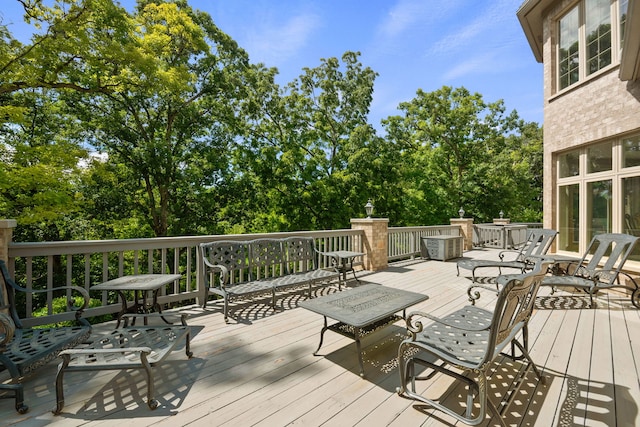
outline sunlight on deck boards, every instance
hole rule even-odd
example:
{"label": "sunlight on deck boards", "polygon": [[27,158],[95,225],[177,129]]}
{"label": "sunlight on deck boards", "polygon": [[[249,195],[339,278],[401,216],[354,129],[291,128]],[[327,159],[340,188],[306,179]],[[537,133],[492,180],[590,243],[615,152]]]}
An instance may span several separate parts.
{"label": "sunlight on deck boards", "polygon": [[[0,412],[4,417],[2,425],[42,426],[51,424],[63,426],[97,425],[104,426],[281,426],[288,425],[311,426],[425,426],[458,425],[450,417],[397,395],[396,350],[404,335],[403,322],[398,322],[363,338],[364,379],[360,378],[354,341],[327,331],[318,356],[312,356],[319,343],[322,316],[298,307],[298,303],[307,298],[303,291],[278,298],[279,309],[273,312],[266,300],[231,304],[231,324],[224,324],[220,304],[210,303],[206,309],[190,307],[181,310],[191,313],[188,323],[195,327],[192,343],[193,359],[187,359],[181,347],[155,369],[156,394],[161,406],[153,412],[147,408],[144,375],[140,371],[70,373],[65,376],[65,407],[62,415],[54,416],[50,411],[55,405],[55,377],[57,361],[52,362],[26,381],[25,399],[31,410],[23,416],[15,412],[12,399],[0,399]],[[628,296],[618,292],[602,293],[597,297],[597,309],[588,309],[588,297],[578,293],[558,292],[552,296],[544,287],[538,297],[536,310],[529,327],[531,355],[546,377],[546,385],[538,384],[530,374],[506,415],[506,424],[519,426],[620,425],[640,425],[639,398],[640,340],[635,338],[640,330],[640,312],[632,307]],[[442,316],[467,304],[466,288],[470,282],[463,271],[456,277],[455,259],[448,262],[415,260],[391,265],[384,271],[359,273],[362,282],[386,285],[429,295],[430,299],[411,308]],[[421,391],[457,406],[463,391],[445,378],[437,377],[420,385]],[[491,399],[496,402],[522,366],[519,362],[507,362],[496,366],[491,379]],[[464,254],[474,258],[497,258],[497,250],[475,250]],[[486,291],[478,303],[490,307],[496,295]],[[315,297],[338,291],[336,287],[315,289]],[[95,334],[114,327],[115,322],[96,326]],[[482,425],[496,425],[491,419]]]}

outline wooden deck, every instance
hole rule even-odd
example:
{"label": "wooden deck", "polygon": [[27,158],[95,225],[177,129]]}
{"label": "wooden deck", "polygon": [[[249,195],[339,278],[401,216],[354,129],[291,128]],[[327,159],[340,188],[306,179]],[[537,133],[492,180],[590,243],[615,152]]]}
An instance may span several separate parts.
{"label": "wooden deck", "polygon": [[[26,381],[26,402],[31,408],[24,416],[15,412],[12,399],[0,400],[1,425],[122,426],[300,426],[420,426],[461,425],[445,415],[417,405],[395,393],[398,377],[395,361],[397,347],[405,332],[400,321],[365,338],[363,350],[366,378],[360,378],[354,342],[329,330],[319,356],[312,355],[318,344],[323,317],[296,306],[306,295],[297,292],[279,300],[285,307],[274,314],[264,302],[236,305],[232,315],[238,322],[224,324],[219,304],[212,304],[205,310],[196,307],[187,309],[192,315],[188,322],[198,331],[192,341],[193,359],[187,360],[183,351],[175,351],[165,363],[156,368],[156,396],[161,406],[153,412],[145,404],[146,389],[142,371],[70,373],[65,377],[66,406],[59,417],[51,414],[55,398],[54,380],[57,360]],[[562,292],[551,296],[546,288],[539,293],[535,315],[530,324],[531,355],[546,377],[545,386],[528,378],[505,418],[508,424],[520,426],[559,426],[578,425],[627,426],[640,425],[639,403],[640,399],[640,312],[631,305],[628,296],[617,292],[598,295],[596,309],[587,309],[588,297]],[[430,299],[414,307],[440,316],[465,304],[469,278],[456,276],[455,262],[416,261],[391,265],[386,271],[360,275],[363,281],[429,294]],[[497,365],[491,380],[491,393],[502,393],[522,366],[517,361]],[[426,392],[455,404],[461,391],[445,379],[437,377],[423,385]],[[496,258],[496,250],[465,252],[466,257]],[[489,291],[478,302],[489,307],[494,297]],[[114,324],[103,324],[96,331],[109,329]],[[318,291],[317,295],[338,290],[326,288]],[[495,420],[487,420],[484,425],[496,425]]]}

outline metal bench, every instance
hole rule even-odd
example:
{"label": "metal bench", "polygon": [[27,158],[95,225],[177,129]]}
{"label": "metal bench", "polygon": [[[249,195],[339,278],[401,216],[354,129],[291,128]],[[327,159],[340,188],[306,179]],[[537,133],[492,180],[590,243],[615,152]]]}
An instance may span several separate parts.
{"label": "metal bench", "polygon": [[[0,390],[6,390],[10,392],[9,397],[15,398],[15,409],[21,414],[28,412],[28,406],[24,404],[24,389],[22,383],[25,377],[55,358],[61,351],[78,345],[86,341],[91,332],[91,327],[86,319],[81,318],[83,311],[89,305],[89,294],[85,289],[73,286],[57,287],[52,290],[35,290],[23,288],[17,285],[10,276],[6,264],[0,259],[0,271],[5,287],[0,286],[0,371],[6,369],[11,377],[11,383],[0,384]],[[77,321],[78,326],[44,328],[24,328],[16,310],[16,292],[33,293],[53,292],[54,291],[75,292],[83,297],[83,305],[79,307],[74,307],[72,299],[68,298],[68,306],[73,317]]]}
{"label": "metal bench", "polygon": [[300,287],[307,287],[311,297],[312,285],[319,283],[328,283],[334,279],[338,279],[338,284],[340,288],[340,272],[334,268],[318,268],[319,253],[315,248],[313,238],[307,237],[290,237],[283,239],[258,239],[250,241],[219,241],[201,244],[200,248],[205,268],[205,295],[203,307],[207,305],[209,293],[213,293],[223,298],[225,322],[228,322],[228,304],[232,299],[247,298],[265,295],[271,296],[271,306],[275,309],[277,292]]}
{"label": "metal bench", "polygon": [[[128,327],[127,319],[138,315],[124,315],[125,321],[125,328],[116,329],[97,339],[86,347],[64,350],[60,354],[63,360],[59,365],[56,380],[56,407],[52,412],[57,415],[61,412],[64,406],[64,400],[63,381],[65,372],[135,369],[144,369],[147,381],[147,404],[150,409],[156,409],[159,404],[155,397],[153,367],[163,361],[176,347],[184,338],[186,355],[189,359],[193,354],[190,349],[190,329],[186,322],[186,315],[181,315],[181,325],[137,326]],[[152,315],[144,314],[145,318]]]}

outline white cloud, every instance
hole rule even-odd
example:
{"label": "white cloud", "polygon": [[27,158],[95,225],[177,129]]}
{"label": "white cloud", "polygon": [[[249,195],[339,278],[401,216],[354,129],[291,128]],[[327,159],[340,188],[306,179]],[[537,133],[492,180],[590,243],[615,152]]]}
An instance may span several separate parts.
{"label": "white cloud", "polygon": [[479,74],[491,71],[495,71],[497,67],[495,58],[496,54],[491,52],[486,54],[469,58],[466,60],[456,65],[444,74],[443,79],[446,81],[451,81],[470,74]]}
{"label": "white cloud", "polygon": [[430,22],[436,22],[450,10],[455,8],[456,1],[435,2],[420,0],[400,0],[395,5],[386,15],[379,28],[379,33],[384,37],[395,37],[417,25],[422,27],[429,26]]}
{"label": "white cloud", "polygon": [[432,45],[429,54],[434,54],[451,52],[470,43],[482,35],[494,29],[499,28],[506,22],[512,21],[520,1],[508,0],[503,0],[496,2],[492,2],[491,6],[469,23],[461,22],[460,26],[455,27],[453,31],[446,35],[437,42]]}
{"label": "white cloud", "polygon": [[259,62],[263,62],[269,65],[276,65],[296,55],[305,45],[313,33],[321,24],[320,20],[318,16],[310,13],[304,13],[290,18],[287,22],[281,23],[272,22],[267,25],[257,28],[249,35],[245,45],[246,50],[250,53],[252,60]]}

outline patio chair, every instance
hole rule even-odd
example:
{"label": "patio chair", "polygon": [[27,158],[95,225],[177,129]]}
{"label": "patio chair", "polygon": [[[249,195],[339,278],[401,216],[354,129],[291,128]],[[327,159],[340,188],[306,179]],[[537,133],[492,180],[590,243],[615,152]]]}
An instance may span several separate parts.
{"label": "patio chair", "polygon": [[[492,311],[474,306],[467,306],[441,318],[422,312],[411,312],[406,320],[408,337],[399,345],[398,362],[401,386],[397,388],[398,394],[426,404],[470,425],[477,425],[484,422],[487,409],[505,426],[502,415],[516,395],[527,374],[532,370],[540,382],[544,379],[529,355],[527,327],[534,305],[536,295],[543,277],[552,262],[540,259],[530,273],[512,276],[499,291],[496,304]],[[416,391],[416,381],[431,379],[436,373],[442,373],[466,385],[467,394],[465,413],[460,415],[460,405],[465,406],[465,402],[456,402],[452,408],[443,401],[435,401]],[[527,365],[514,380],[512,387],[505,394],[499,408],[488,399],[487,375],[501,355],[509,359],[525,360]],[[416,364],[427,368],[426,375],[416,370]],[[511,354],[500,353],[511,344]],[[420,318],[432,320],[431,324],[423,325]],[[515,347],[519,349],[520,355],[516,356]],[[522,343],[517,339],[522,333]]]}
{"label": "patio chair", "polygon": [[539,257],[546,254],[557,234],[557,231],[548,229],[531,229],[528,233],[526,243],[518,250],[504,250],[499,253],[499,260],[479,260],[475,259],[461,260],[457,262],[457,274],[460,275],[460,268],[471,270],[473,282],[476,282],[475,270],[479,268],[497,267],[500,275],[503,268],[518,269],[522,273],[532,268],[535,261],[530,257]]}
{"label": "patio chair", "polygon": [[[571,274],[564,275],[554,274],[543,279],[542,286],[552,286],[552,293],[559,287],[570,287],[584,290],[589,294],[591,307],[593,307],[593,297],[599,290],[618,287],[627,289],[631,291],[631,302],[636,308],[640,308],[640,290],[635,280],[628,274],[622,271],[623,266],[633,250],[636,243],[640,237],[618,233],[605,233],[594,236],[582,258],[576,262],[569,262],[565,268],[561,269],[555,268],[551,271],[567,271]],[[622,274],[632,286],[625,285],[619,282]]]}
{"label": "patio chair", "polygon": [[0,383],[0,390],[10,391],[10,397],[15,397],[15,410],[22,415],[28,411],[28,406],[24,404],[24,392],[23,381],[25,377],[55,358],[62,351],[76,346],[86,341],[91,332],[91,327],[86,319],[81,317],[84,309],[89,305],[89,294],[85,289],[74,286],[56,287],[55,291],[75,292],[83,297],[83,304],[79,307],[72,306],[74,301],[68,298],[68,305],[77,326],[38,328],[27,328],[23,326],[16,309],[16,293],[40,293],[51,292],[51,290],[37,290],[22,288],[11,278],[5,262],[0,259],[0,276],[3,280],[4,286],[0,286],[0,371],[7,370],[11,378],[11,383]]}

